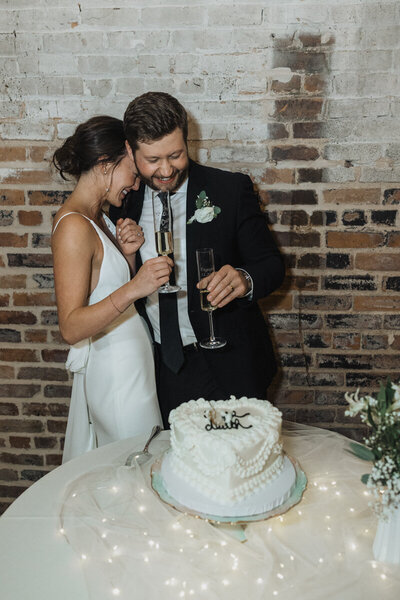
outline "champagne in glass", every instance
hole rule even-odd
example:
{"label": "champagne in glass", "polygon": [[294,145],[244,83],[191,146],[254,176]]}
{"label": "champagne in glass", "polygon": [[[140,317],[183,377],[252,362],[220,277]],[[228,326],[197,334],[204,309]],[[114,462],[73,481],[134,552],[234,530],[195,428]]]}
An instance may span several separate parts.
{"label": "champagne in glass", "polygon": [[[169,193],[170,192],[152,191],[153,215],[156,248],[158,255],[169,255],[173,253],[172,217]],[[168,282],[160,287],[158,291],[160,293],[171,293],[179,291],[181,288],[177,285],[173,285]]]}
{"label": "champagne in glass", "polygon": [[156,248],[158,255],[167,255],[172,254],[173,250],[173,241],[171,232],[166,232],[156,231],[155,234],[156,244]]}
{"label": "champagne in glass", "polygon": [[217,306],[212,305],[210,301],[207,298],[209,292],[206,288],[205,290],[200,290],[200,298],[201,310],[208,312],[210,311],[214,311],[217,307]]}
{"label": "champagne in glass", "polygon": [[[202,310],[208,313],[210,334],[209,339],[200,341],[200,346],[207,349],[215,349],[223,347],[227,344],[225,339],[215,337],[214,331],[213,314],[217,307],[211,304],[207,298],[209,291],[206,289],[200,291],[200,301]],[[199,281],[207,277],[212,276],[215,272],[213,249],[205,248],[196,250],[196,255]]]}

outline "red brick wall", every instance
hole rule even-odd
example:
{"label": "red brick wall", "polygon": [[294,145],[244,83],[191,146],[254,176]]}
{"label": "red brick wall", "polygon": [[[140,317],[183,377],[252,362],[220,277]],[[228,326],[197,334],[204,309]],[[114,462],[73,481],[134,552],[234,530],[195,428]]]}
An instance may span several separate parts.
{"label": "red brick wall", "polygon": [[50,247],[51,218],[70,189],[55,176],[48,165],[52,151],[79,121],[102,112],[121,116],[130,98],[149,89],[163,89],[176,95],[187,107],[191,116],[190,143],[192,155],[204,163],[251,174],[268,221],[287,262],[287,279],[280,290],[260,303],[270,327],[281,367],[271,390],[271,398],[289,419],[333,429],[360,439],[362,425],[345,417],[344,392],[360,386],[363,391],[374,390],[383,378],[400,379],[400,289],[399,226],[400,178],[398,133],[399,100],[395,72],[398,56],[398,2],[372,2],[363,7],[332,0],[313,10],[310,1],[287,5],[273,1],[268,8],[258,0],[227,13],[223,26],[218,26],[225,7],[195,6],[173,20],[169,12],[146,28],[147,8],[125,9],[142,14],[132,31],[122,30],[115,9],[71,8],[46,20],[52,32],[44,31],[40,11],[10,10],[10,32],[0,35],[0,53],[8,72],[3,81],[3,111],[0,166],[0,512],[25,488],[60,463],[71,385],[63,364],[68,350],[59,337],[54,299]]}
{"label": "red brick wall", "polygon": [[[276,97],[274,116],[279,123],[276,138],[270,145],[270,156],[275,165],[261,181],[261,198],[288,266],[286,283],[277,293],[261,302],[272,328],[281,367],[271,397],[288,419],[330,428],[360,440],[364,430],[360,423],[345,416],[344,392],[359,387],[365,392],[375,390],[387,376],[396,381],[400,378],[400,298],[399,211],[400,189],[379,179],[365,181],[362,162],[352,155],[354,148],[349,148],[337,171],[331,157],[333,140],[329,138],[329,107],[327,97],[331,84],[330,59],[333,36],[322,43],[319,35],[307,35],[299,39],[285,38],[278,41],[275,55],[278,66],[288,64],[296,73],[284,86],[274,81],[271,87]],[[347,124],[341,122],[343,142],[349,133]],[[382,170],[382,180],[388,175]]]}
{"label": "red brick wall", "polygon": [[48,146],[28,147],[22,142],[19,146],[4,145],[1,158],[9,163],[13,160],[18,161],[18,173],[10,177],[0,195],[0,341],[0,500],[0,507],[6,507],[11,499],[17,496],[28,486],[60,463],[62,438],[65,428],[70,392],[69,378],[64,366],[67,351],[58,331],[54,297],[50,240],[52,216],[66,193],[30,189],[31,182],[47,184],[49,180],[49,166],[46,162],[31,163],[33,154],[40,161]]}

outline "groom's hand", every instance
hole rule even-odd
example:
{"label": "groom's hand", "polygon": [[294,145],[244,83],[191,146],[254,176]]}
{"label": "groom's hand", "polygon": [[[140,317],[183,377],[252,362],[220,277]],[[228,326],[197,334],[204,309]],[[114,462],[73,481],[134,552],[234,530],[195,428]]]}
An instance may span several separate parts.
{"label": "groom's hand", "polygon": [[242,272],[229,265],[224,265],[220,270],[215,272],[214,275],[203,278],[197,285],[197,289],[206,289],[210,292],[206,298],[215,306],[221,308],[233,300],[245,296],[249,291],[249,284]]}

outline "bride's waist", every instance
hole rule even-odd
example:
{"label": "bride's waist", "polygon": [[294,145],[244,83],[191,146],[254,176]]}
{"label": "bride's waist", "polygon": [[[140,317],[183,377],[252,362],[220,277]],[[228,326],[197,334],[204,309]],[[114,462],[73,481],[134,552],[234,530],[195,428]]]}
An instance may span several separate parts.
{"label": "bride's waist", "polygon": [[106,335],[108,337],[120,336],[125,331],[128,333],[132,331],[132,328],[136,326],[136,320],[141,327],[141,318],[137,312],[134,305],[132,304],[111,323],[100,332],[92,337],[91,341],[94,345],[100,340],[104,339]]}

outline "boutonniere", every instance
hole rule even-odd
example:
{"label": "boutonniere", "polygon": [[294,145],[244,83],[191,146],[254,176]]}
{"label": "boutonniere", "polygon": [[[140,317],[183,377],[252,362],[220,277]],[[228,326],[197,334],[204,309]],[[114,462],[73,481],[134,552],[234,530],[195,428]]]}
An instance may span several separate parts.
{"label": "boutonniere", "polygon": [[207,223],[213,220],[221,211],[220,207],[212,205],[206,194],[204,190],[198,194],[196,201],[196,209],[194,214],[187,222],[188,225],[196,221],[200,223]]}

